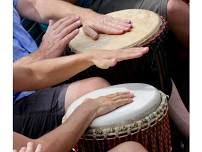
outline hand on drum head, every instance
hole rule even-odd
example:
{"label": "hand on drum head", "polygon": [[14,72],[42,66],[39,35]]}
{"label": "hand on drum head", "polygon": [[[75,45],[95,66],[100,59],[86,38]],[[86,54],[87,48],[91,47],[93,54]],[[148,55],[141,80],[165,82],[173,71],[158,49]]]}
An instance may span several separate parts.
{"label": "hand on drum head", "polygon": [[91,51],[87,53],[91,53],[92,55],[91,61],[99,68],[103,69],[107,69],[114,66],[119,62],[125,60],[133,59],[138,58],[142,56],[146,53],[148,52],[149,48],[147,47],[141,47],[137,48],[130,48],[126,49],[108,50],[101,50]]}
{"label": "hand on drum head", "polygon": [[83,29],[84,33],[90,37],[95,40],[98,39],[98,33],[102,33],[114,35],[119,35],[130,31],[132,27],[132,24],[130,20],[123,20],[116,18],[110,17],[112,16],[103,15],[96,13],[92,11],[88,11],[90,12],[82,19]]}
{"label": "hand on drum head", "polygon": [[72,15],[70,17],[70,15],[66,17],[59,20],[55,22],[51,20],[49,21],[49,25],[47,31],[44,35],[40,46],[39,49],[52,57],[56,57],[61,55],[63,52],[67,44],[79,33],[79,29],[78,29],[81,25],[81,23],[80,18]]}
{"label": "hand on drum head", "polygon": [[87,102],[92,102],[92,105],[93,103],[96,109],[96,113],[95,117],[98,117],[105,114],[110,112],[114,110],[119,107],[132,102],[133,100],[134,95],[132,93],[128,92],[116,92],[118,93],[114,93],[109,95],[103,96],[93,99],[86,99]]}

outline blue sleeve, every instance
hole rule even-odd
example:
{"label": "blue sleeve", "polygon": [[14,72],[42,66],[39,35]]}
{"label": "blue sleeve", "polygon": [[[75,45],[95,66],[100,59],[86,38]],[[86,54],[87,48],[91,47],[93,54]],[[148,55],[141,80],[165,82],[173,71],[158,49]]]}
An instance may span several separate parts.
{"label": "blue sleeve", "polygon": [[16,8],[17,2],[17,0],[13,0],[13,7]]}

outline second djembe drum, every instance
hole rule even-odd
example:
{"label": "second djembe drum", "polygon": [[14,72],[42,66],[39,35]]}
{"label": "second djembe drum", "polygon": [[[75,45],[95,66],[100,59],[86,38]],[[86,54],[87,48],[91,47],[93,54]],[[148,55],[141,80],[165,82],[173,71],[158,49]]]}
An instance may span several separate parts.
{"label": "second djembe drum", "polygon": [[172,150],[171,143],[169,122],[168,115],[168,109],[167,96],[163,93],[152,86],[147,84],[133,83],[129,83],[127,84],[123,84],[112,86],[94,91],[87,94],[74,101],[67,110],[67,112],[63,118],[63,122],[67,119],[76,108],[83,102],[85,98],[95,98],[117,92],[126,91],[131,91],[135,96],[132,103],[123,106],[109,113],[99,117],[94,120],[79,141],[77,145],[78,147],[78,152],[105,152],[110,149],[123,142],[128,141],[136,141],[140,143],[150,152],[169,152]]}

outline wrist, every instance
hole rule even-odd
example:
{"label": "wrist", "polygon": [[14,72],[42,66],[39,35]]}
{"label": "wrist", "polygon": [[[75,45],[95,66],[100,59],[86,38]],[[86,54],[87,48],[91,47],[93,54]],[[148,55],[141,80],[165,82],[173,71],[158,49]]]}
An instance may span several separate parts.
{"label": "wrist", "polygon": [[88,66],[93,66],[94,64],[93,60],[94,56],[93,54],[94,54],[91,50],[90,52],[82,53],[81,54],[86,62],[90,65]]}
{"label": "wrist", "polygon": [[97,102],[92,99],[85,99],[83,103],[81,104],[80,108],[82,108],[88,113],[89,113],[91,121],[95,119],[97,116],[98,107],[99,107],[97,103]]}
{"label": "wrist", "polygon": [[83,22],[93,15],[96,14],[98,14],[92,10],[87,8],[83,8],[84,10],[82,12],[80,17],[81,17],[82,22]]}

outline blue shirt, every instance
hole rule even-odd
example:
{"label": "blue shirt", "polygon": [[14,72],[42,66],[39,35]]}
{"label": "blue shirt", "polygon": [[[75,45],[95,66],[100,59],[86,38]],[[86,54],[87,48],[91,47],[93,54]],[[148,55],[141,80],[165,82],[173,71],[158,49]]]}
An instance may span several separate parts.
{"label": "blue shirt", "polygon": [[[21,20],[19,15],[16,9],[17,0],[13,0],[13,62],[14,62],[22,57],[26,56],[33,52],[38,48],[35,42],[30,35],[23,27],[21,23]],[[30,95],[35,91],[28,91],[26,92],[14,92],[14,94],[13,99],[14,103],[18,100],[26,96]]]}

